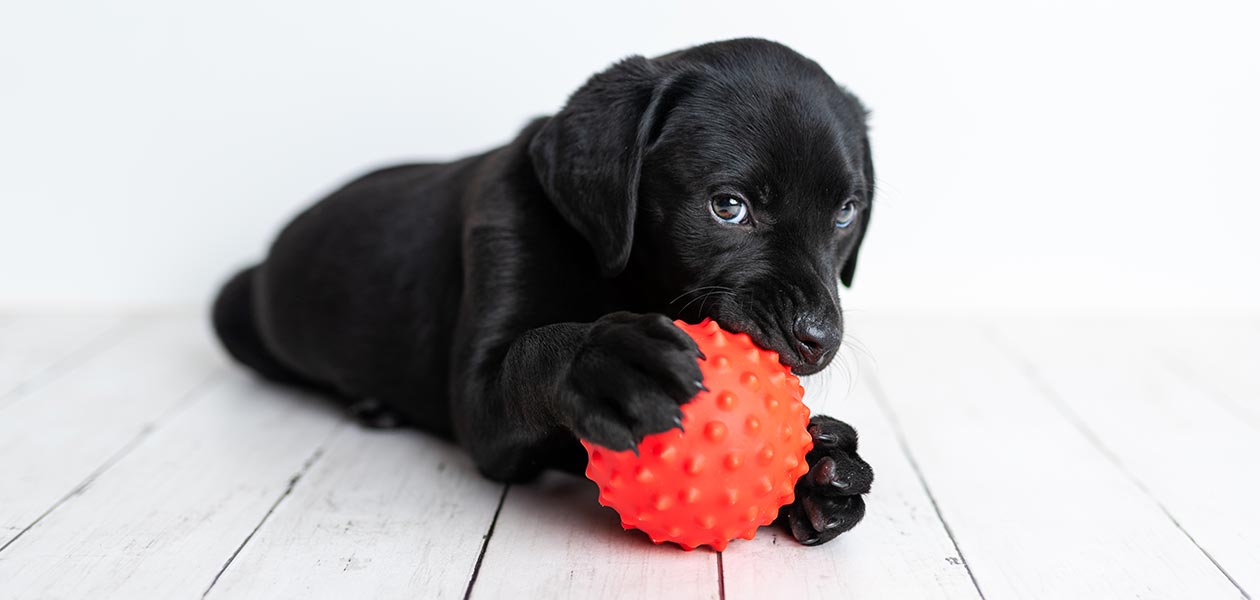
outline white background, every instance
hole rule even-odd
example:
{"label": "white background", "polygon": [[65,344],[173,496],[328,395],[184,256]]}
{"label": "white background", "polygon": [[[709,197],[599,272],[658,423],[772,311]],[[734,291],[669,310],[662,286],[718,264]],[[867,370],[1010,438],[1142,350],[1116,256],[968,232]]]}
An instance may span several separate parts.
{"label": "white background", "polygon": [[1260,21],[1255,3],[1051,2],[616,2],[311,2],[54,1],[7,3],[0,11],[0,308],[105,306],[142,308],[206,304],[220,280],[260,257],[271,236],[298,209],[365,168],[400,160],[453,158],[504,143],[532,116],[553,112],[587,76],[628,54],[654,55],[704,41],[752,35],[783,41],[817,61],[870,106],[880,188],[874,222],[847,305],[861,309],[987,310],[1022,309],[1222,312],[1260,309],[1260,188],[1255,167],[1260,163]]}

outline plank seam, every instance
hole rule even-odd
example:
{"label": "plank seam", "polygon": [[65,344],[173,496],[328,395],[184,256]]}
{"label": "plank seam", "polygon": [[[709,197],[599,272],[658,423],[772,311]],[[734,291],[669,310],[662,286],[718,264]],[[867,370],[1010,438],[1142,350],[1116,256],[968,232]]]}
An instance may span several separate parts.
{"label": "plank seam", "polygon": [[720,550],[717,554],[716,560],[718,576],[718,588],[719,600],[725,600],[724,569],[723,554]]}
{"label": "plank seam", "polygon": [[992,344],[1003,352],[1028,379],[1035,389],[1131,483],[1145,495],[1165,516],[1239,592],[1243,598],[1250,600],[1251,596],[1239,583],[1185,528],[1163,503],[1137,476],[1130,472],[1121,459],[1108,448],[1082,418],[1065,402],[1060,394],[1054,390],[1033,363],[1003,336],[986,325],[980,328]]}
{"label": "plank seam", "polygon": [[464,596],[464,600],[469,600],[484,560],[489,544],[509,490],[512,484],[505,484],[499,502],[488,529],[485,535],[467,587]]}
{"label": "plank seam", "polygon": [[888,402],[886,393],[879,381],[870,372],[866,372],[876,404],[884,415],[893,431],[899,446],[915,474],[937,517],[947,535],[970,579],[977,594],[981,600],[986,600],[985,595],[970,565],[956,538],[954,531],[943,514],[938,502],[929,485],[916,458],[911,450],[900,422]]}
{"label": "plank seam", "polygon": [[48,384],[58,376],[74,370],[118,344],[139,327],[139,319],[128,318],[107,328],[51,363],[9,389],[0,393],[0,412],[9,406],[18,399]]}
{"label": "plank seam", "polygon": [[223,369],[215,369],[186,392],[182,399],[152,422],[146,423],[138,433],[66,494],[60,498],[13,537],[0,546],[0,553],[2,553],[51,514],[75,497],[81,495],[98,479],[137,448],[151,435],[179,413],[186,409],[203,396],[207,389],[211,388],[213,383],[223,378],[227,372]]}
{"label": "plank seam", "polygon": [[346,423],[344,419],[320,443],[291,477],[284,491],[278,496],[259,521],[233,552],[214,577],[201,596],[203,600],[211,593],[217,583],[239,555],[279,507],[292,493],[298,484],[308,472],[322,457],[331,440],[341,431]]}

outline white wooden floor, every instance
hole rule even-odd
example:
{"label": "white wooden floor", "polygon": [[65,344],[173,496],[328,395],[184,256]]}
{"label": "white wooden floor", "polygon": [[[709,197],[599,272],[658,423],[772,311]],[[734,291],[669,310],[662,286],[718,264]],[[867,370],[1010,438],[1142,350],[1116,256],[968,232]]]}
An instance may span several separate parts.
{"label": "white wooden floor", "polygon": [[0,598],[612,598],[1240,598],[1260,591],[1260,319],[939,319],[853,314],[847,318],[853,348],[837,367],[806,382],[811,407],[854,423],[877,476],[865,523],[830,545],[805,549],[769,527],[752,542],[735,541],[723,554],[653,546],[642,535],[621,532],[616,515],[596,505],[594,484],[557,474],[530,485],[503,486],[482,480],[459,450],[412,431],[364,431],[325,402],[260,382],[226,361],[199,316],[0,316]]}

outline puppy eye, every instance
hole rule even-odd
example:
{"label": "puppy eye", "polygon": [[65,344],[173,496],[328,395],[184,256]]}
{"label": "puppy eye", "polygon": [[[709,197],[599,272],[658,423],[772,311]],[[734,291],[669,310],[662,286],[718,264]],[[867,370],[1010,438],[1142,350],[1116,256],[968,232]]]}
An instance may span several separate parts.
{"label": "puppy eye", "polygon": [[835,223],[836,228],[846,228],[850,226],[856,218],[857,212],[857,204],[851,199],[845,201],[838,214]]}
{"label": "puppy eye", "polygon": [[713,197],[710,202],[710,209],[713,216],[720,222],[730,224],[741,224],[746,222],[748,218],[748,208],[745,202],[740,198],[736,196],[727,194],[722,194]]}

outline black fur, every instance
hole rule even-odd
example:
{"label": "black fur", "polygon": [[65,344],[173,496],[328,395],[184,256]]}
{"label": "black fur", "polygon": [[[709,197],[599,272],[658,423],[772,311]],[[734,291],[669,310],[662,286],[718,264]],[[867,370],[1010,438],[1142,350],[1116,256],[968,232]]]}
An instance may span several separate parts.
{"label": "black fur", "polygon": [[[548,467],[581,471],[585,458],[578,436],[615,449],[630,448],[645,435],[677,426],[680,408],[701,386],[696,347],[670,320],[712,317],[727,329],[746,332],[802,375],[822,370],[840,344],[842,327],[837,281],[851,284],[859,247],[869,222],[874,177],[862,106],[813,62],[771,41],[744,39],[704,45],[653,59],[630,57],[591,78],[556,116],[536,120],[505,147],[451,163],[407,165],[376,171],[350,183],[298,216],[278,237],[264,262],[237,275],[224,287],[213,310],[216,329],[231,355],[271,379],[328,391],[374,424],[405,422],[460,442],[486,476],[503,481],[526,481]],[[780,514],[784,523],[804,544],[826,541],[860,521],[872,471],[857,455],[857,435],[848,425],[821,415],[812,421],[811,472],[797,485],[798,499]],[[750,204],[752,216],[745,224],[722,224],[710,211],[711,198],[736,193]],[[847,229],[835,225],[845,199],[856,202],[858,216]]]}

